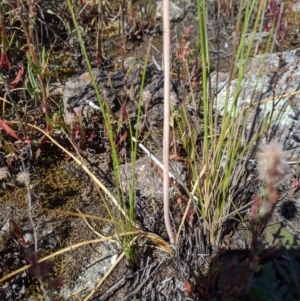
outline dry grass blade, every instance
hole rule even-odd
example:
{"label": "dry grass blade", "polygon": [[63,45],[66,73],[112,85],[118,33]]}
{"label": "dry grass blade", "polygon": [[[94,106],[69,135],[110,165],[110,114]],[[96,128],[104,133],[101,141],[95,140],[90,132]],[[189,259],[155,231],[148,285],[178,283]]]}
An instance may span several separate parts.
{"label": "dry grass blade", "polygon": [[299,90],[297,91],[296,91],[288,93],[277,95],[275,95],[271,97],[264,99],[260,101],[258,102],[260,103],[252,103],[248,105],[247,105],[239,112],[239,116],[243,116],[247,110],[252,107],[259,104],[260,105],[261,105],[268,102],[274,101],[276,99],[284,98],[293,96],[299,94],[300,94],[300,90]]}
{"label": "dry grass blade", "polygon": [[105,238],[105,236],[100,233],[93,228],[87,220],[82,214],[78,208],[77,210],[82,218],[86,224],[92,231],[93,233],[102,238]]}
{"label": "dry grass blade", "polygon": [[[50,209],[40,208],[39,210],[45,211],[52,212],[59,214],[67,215],[72,216],[84,218],[88,218],[96,220],[98,220],[112,224],[118,226],[122,226],[122,223],[112,220],[96,216],[82,213],[77,213],[69,211],[58,210],[54,210]],[[135,229],[138,230],[138,228]]]}
{"label": "dry grass blade", "polygon": [[137,235],[140,237],[145,237],[149,239],[156,245],[158,249],[163,250],[163,251],[172,255],[172,248],[170,244],[164,240],[159,236],[153,233],[145,232],[141,232]]}
{"label": "dry grass blade", "polygon": [[[38,264],[46,261],[57,256],[67,252],[89,244],[98,243],[108,241],[115,241],[120,237],[128,236],[132,235],[136,235],[141,234],[139,235],[144,235],[142,231],[131,231],[133,232],[122,233],[104,238],[97,239],[93,240],[85,241],[60,250],[51,254],[50,255],[40,259],[35,262]],[[6,275],[0,279],[0,283],[26,270],[32,266],[30,265],[25,265],[25,266]]]}

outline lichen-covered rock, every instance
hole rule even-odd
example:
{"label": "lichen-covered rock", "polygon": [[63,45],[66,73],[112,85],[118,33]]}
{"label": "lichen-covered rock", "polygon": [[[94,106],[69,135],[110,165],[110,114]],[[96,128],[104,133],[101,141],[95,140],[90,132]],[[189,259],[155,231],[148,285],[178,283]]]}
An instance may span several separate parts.
{"label": "lichen-covered rock", "polygon": [[[288,152],[290,159],[298,159],[300,147],[300,72],[299,66],[300,58],[291,52],[284,52],[256,56],[248,61],[240,89],[238,86],[238,80],[234,79],[228,84],[229,75],[224,73],[219,75],[218,92],[214,101],[215,107],[219,113],[224,114],[226,99],[227,89],[229,89],[229,94],[227,110],[228,113],[234,102],[237,101],[237,122],[243,122],[244,118],[247,118],[246,126],[244,136],[245,142],[248,141],[261,129],[264,122],[270,122],[270,126],[267,131],[262,131],[263,142],[268,142],[271,140],[281,141]],[[238,67],[242,68],[245,62],[241,61]],[[212,82],[216,81],[216,73],[212,77]],[[246,109],[250,106],[249,110]]]}

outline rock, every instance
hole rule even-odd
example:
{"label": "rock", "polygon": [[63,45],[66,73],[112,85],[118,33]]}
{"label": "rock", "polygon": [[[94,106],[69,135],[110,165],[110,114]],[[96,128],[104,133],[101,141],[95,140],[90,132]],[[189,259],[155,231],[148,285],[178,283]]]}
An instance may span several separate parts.
{"label": "rock", "polygon": [[[141,62],[129,63],[133,60],[127,59],[126,63],[125,72],[121,69],[111,72],[95,69],[93,71],[101,96],[101,100],[109,105],[110,110],[116,114],[120,113],[122,104],[126,104],[126,112],[131,118],[135,117],[140,97],[142,78],[144,68]],[[99,105],[89,73],[87,72],[68,81],[67,80],[63,98],[65,118],[65,122],[69,124],[76,120],[76,114],[85,116]],[[143,84],[142,101],[142,114],[150,125],[155,125],[162,122],[163,114],[160,113],[163,111],[163,92],[164,82],[163,73],[159,71],[153,66],[147,66],[145,80]],[[174,84],[171,81],[171,103],[176,106],[178,105],[177,90]]]}
{"label": "rock", "polygon": [[[0,252],[0,276],[1,278],[10,273],[30,263],[29,259],[25,256],[24,252],[21,247],[17,248],[7,248],[1,251]],[[21,299],[25,295],[25,291],[27,282],[26,278],[28,273],[28,269],[10,278],[1,283],[0,284],[0,299],[10,301]]]}
{"label": "rock", "polygon": [[76,281],[73,285],[73,287],[69,287],[65,286],[61,292],[61,295],[64,296],[65,300],[70,300],[76,292],[81,292],[92,291],[97,285],[99,281],[111,267],[114,263],[113,260],[115,257],[115,255],[120,253],[121,246],[116,242],[111,241],[107,240],[109,241],[104,241],[99,244],[93,246],[94,250],[93,255],[89,257],[87,261],[84,262],[85,267]]}
{"label": "rock", "polygon": [[282,244],[286,249],[290,249],[295,246],[298,245],[297,241],[297,237],[290,233],[282,223],[274,223],[267,226],[264,231],[265,240],[269,245],[273,246],[277,244]]}
{"label": "rock", "polygon": [[[152,161],[150,157],[141,157],[136,161],[135,166],[135,191],[138,196],[145,198],[152,198],[160,200],[164,199],[163,198],[163,179],[159,173],[161,171]],[[130,193],[130,188],[132,172],[132,163],[127,163],[120,166],[121,178],[121,184],[123,189],[126,193]],[[182,163],[178,162],[171,162],[170,170],[180,181],[184,183],[186,179],[186,172]],[[155,172],[156,167],[159,171],[159,172]],[[154,167],[152,169],[152,163]]]}
{"label": "rock", "polygon": [[295,12],[299,12],[300,10],[300,3],[296,3],[292,6],[292,10]]}
{"label": "rock", "polygon": [[[172,2],[170,2],[169,11],[170,12],[169,17],[170,21],[178,21],[182,19],[183,19],[185,10],[183,9],[185,8],[180,7],[174,3]],[[156,4],[156,15],[155,13],[156,18],[162,18],[163,16],[163,1],[157,1]]]}
{"label": "rock", "polygon": [[58,96],[60,97],[62,96],[64,92],[65,86],[59,82],[55,82],[50,84],[49,85],[49,93],[51,96],[52,97]]}
{"label": "rock", "polygon": [[[262,42],[266,43],[269,38],[270,34],[270,32],[264,31],[260,32],[259,32],[253,35],[253,33],[250,33],[246,34],[245,43],[246,46],[249,46],[251,41],[252,41],[253,44],[251,45],[256,45],[262,43]],[[252,40],[253,38],[253,42]]]}
{"label": "rock", "polygon": [[[283,143],[285,150],[288,150],[289,159],[293,160],[297,160],[299,156],[300,144],[300,96],[297,92],[300,88],[300,70],[298,67],[300,58],[291,52],[285,52],[281,53],[274,53],[265,55],[260,55],[250,59],[245,70],[245,74],[241,86],[240,92],[238,94],[238,79],[232,80],[229,87],[226,80],[228,80],[228,74],[223,73],[219,73],[218,93],[214,101],[215,107],[219,113],[224,114],[227,88],[229,88],[229,95],[227,111],[229,112],[236,96],[239,117],[238,121],[242,122],[246,115],[245,107],[252,105],[248,112],[246,126],[244,136],[245,142],[253,137],[264,121],[271,119],[271,125],[268,132],[264,133],[265,139],[261,142],[267,142],[271,140],[279,141]],[[216,86],[216,74],[213,74],[211,78],[213,87]],[[244,62],[240,61],[239,68],[243,67]]]}

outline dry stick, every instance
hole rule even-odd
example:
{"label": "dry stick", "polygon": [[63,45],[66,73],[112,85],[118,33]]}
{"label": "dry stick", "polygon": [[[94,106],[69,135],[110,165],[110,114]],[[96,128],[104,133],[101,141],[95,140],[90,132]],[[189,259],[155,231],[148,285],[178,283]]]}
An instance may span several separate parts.
{"label": "dry stick", "polygon": [[164,117],[163,140],[163,163],[164,167],[163,174],[163,185],[164,207],[164,217],[166,229],[171,243],[173,245],[175,241],[170,221],[169,210],[169,141],[170,131],[169,127],[170,115],[170,33],[169,10],[169,0],[163,0],[163,35],[164,73]]}

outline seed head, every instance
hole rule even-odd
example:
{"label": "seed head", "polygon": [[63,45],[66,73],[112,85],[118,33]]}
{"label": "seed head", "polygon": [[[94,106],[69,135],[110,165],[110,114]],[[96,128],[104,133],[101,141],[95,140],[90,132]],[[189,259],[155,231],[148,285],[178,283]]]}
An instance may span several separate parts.
{"label": "seed head", "polygon": [[149,90],[144,90],[142,93],[142,99],[143,103],[149,104],[149,103],[151,99],[151,94]]}
{"label": "seed head", "polygon": [[75,122],[75,118],[74,115],[67,111],[64,113],[64,119],[66,124],[69,125],[70,125]]}
{"label": "seed head", "polygon": [[259,178],[264,181],[268,184],[275,184],[282,180],[286,176],[288,172],[288,166],[285,153],[282,149],[282,145],[276,142],[272,142],[266,145],[261,148],[261,152],[258,155],[258,168]]}
{"label": "seed head", "polygon": [[28,185],[30,181],[30,177],[28,172],[26,171],[22,171],[18,173],[17,178],[16,178],[19,183],[26,185]]}

